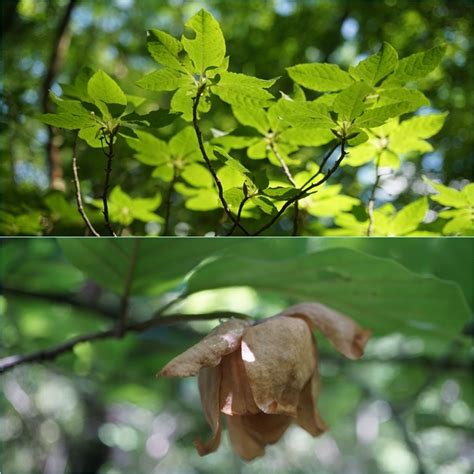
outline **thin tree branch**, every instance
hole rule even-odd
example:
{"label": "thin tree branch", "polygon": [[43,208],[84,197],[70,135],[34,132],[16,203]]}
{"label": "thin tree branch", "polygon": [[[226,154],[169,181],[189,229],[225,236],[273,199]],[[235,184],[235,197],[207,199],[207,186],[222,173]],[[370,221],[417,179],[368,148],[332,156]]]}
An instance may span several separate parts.
{"label": "thin tree branch", "polygon": [[369,219],[369,222],[366,235],[369,237],[372,234],[374,222],[374,215],[375,193],[377,188],[380,180],[379,170],[380,160],[381,155],[380,152],[377,156],[375,166],[375,180],[373,185],[371,191],[367,206],[367,211]]}
{"label": "thin tree branch", "polygon": [[163,230],[162,235],[164,236],[168,235],[169,229],[170,220],[171,212],[171,203],[173,191],[174,186],[176,182],[178,174],[176,167],[177,166],[173,166],[173,176],[168,189],[167,195],[165,201],[165,214]]}
{"label": "thin tree branch", "polygon": [[[297,188],[297,185],[288,167],[279,152],[272,139],[270,142],[270,147],[275,156],[279,162],[288,180],[293,186],[293,187]],[[298,235],[299,210],[299,203],[297,199],[294,204],[294,211],[295,209],[293,220],[293,230],[292,235],[294,236]]]}
{"label": "thin tree branch", "polygon": [[236,219],[232,227],[227,234],[227,236],[231,236],[237,227],[240,221],[244,206],[251,197],[252,196],[244,196],[244,197],[240,203],[237,214]]}
{"label": "thin tree branch", "polygon": [[134,239],[133,242],[132,252],[130,258],[127,271],[124,282],[124,286],[120,301],[120,308],[119,317],[116,330],[116,336],[119,338],[123,337],[126,327],[128,317],[129,303],[130,292],[138,257],[138,253],[140,245],[140,239]]}
{"label": "thin tree branch", "polygon": [[[78,0],[69,0],[63,15],[58,25],[53,42],[51,55],[49,60],[47,69],[42,86],[42,95],[41,99],[43,112],[46,113],[51,112],[51,105],[49,99],[49,92],[59,71],[69,45],[69,41],[68,26],[74,9]],[[51,188],[55,189],[64,190],[63,172],[62,172],[60,151],[55,141],[57,133],[55,127],[47,126],[48,134],[48,139],[46,145],[46,149],[48,160],[50,184]]]}
{"label": "thin tree branch", "polygon": [[198,115],[198,109],[200,100],[205,89],[205,84],[203,84],[198,87],[196,95],[193,99],[193,106],[192,110],[193,120],[193,125],[198,141],[199,149],[208,169],[212,176],[217,187],[219,198],[226,214],[236,226],[240,228],[245,235],[249,235],[248,231],[241,225],[233,215],[225,199],[223,187],[221,182],[214,169],[205,149],[201,131],[199,126]]}
{"label": "thin tree branch", "polygon": [[[277,221],[290,205],[306,196],[308,192],[326,182],[334,173],[339,167],[342,161],[347,154],[345,150],[345,140],[343,139],[340,144],[341,150],[339,158],[325,176],[315,183],[310,183],[310,181],[319,175],[320,171],[319,171],[305,183],[298,193],[287,201],[285,203],[275,216],[267,223],[263,226],[256,232],[252,235],[259,235],[267,229],[269,228]],[[331,151],[331,155],[335,149],[335,148]],[[335,147],[339,146],[339,144]]]}
{"label": "thin tree branch", "polygon": [[99,237],[100,235],[95,229],[92,224],[88,218],[82,203],[82,197],[81,193],[80,182],[78,174],[77,159],[77,143],[78,133],[76,133],[74,140],[72,154],[72,163],[73,181],[75,189],[75,194],[78,211],[83,219],[88,229],[94,236]]}
{"label": "thin tree branch", "polygon": [[[56,359],[59,356],[73,350],[76,345],[85,342],[91,342],[106,339],[118,339],[116,328],[89,333],[73,338],[66,342],[47,349],[37,351],[26,354],[13,355],[0,359],[0,374],[8,371],[18,366],[30,363],[37,363]],[[169,325],[185,322],[232,318],[244,319],[248,319],[248,316],[238,313],[230,312],[213,312],[195,315],[177,314],[166,316],[159,315],[145,321],[127,324],[124,329],[124,333],[140,333],[154,327]]]}
{"label": "thin tree branch", "polygon": [[105,170],[105,175],[103,188],[102,193],[103,210],[104,220],[105,224],[111,235],[115,237],[117,236],[113,229],[109,219],[108,200],[108,194],[110,183],[110,177],[112,170],[112,161],[114,157],[113,142],[115,134],[111,134],[108,139],[104,134],[101,138],[101,146],[102,144],[102,140],[104,140],[108,147],[106,151],[102,145],[102,150],[107,158],[107,164]]}

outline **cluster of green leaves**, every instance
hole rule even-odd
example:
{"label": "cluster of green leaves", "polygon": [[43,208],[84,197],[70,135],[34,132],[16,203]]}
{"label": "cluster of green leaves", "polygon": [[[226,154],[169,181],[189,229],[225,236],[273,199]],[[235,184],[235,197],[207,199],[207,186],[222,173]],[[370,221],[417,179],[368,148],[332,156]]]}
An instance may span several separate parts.
{"label": "cluster of green leaves", "polygon": [[[100,147],[104,138],[123,137],[139,161],[155,168],[152,175],[167,198],[161,200],[167,215],[175,194],[190,211],[211,211],[222,209],[232,213],[252,233],[260,233],[263,223],[276,221],[291,203],[299,200],[300,220],[304,224],[307,215],[323,219],[324,225],[313,226],[314,232],[352,235],[364,234],[371,219],[374,235],[411,235],[435,230],[419,230],[429,206],[425,197],[400,210],[389,204],[381,205],[370,218],[361,196],[341,194],[342,186],[337,184],[321,186],[340,164],[349,168],[357,168],[372,162],[375,167],[397,170],[402,160],[433,150],[428,139],[441,130],[447,114],[433,112],[410,115],[431,103],[414,85],[438,66],[447,48],[443,45],[400,59],[396,50],[386,41],[377,53],[344,70],[335,64],[317,63],[299,64],[286,69],[295,86],[289,95],[281,91],[278,99],[270,92],[278,78],[267,80],[229,71],[229,59],[223,34],[218,23],[210,13],[202,9],[185,24],[185,32],[180,40],[156,28],[148,32],[147,44],[149,52],[160,67],[136,82],[139,87],[155,93],[172,93],[169,113],[162,109],[142,116],[134,111],[145,99],[126,95],[112,79],[102,71],[93,74],[88,70],[78,77],[74,86],[63,86],[65,98],[52,97],[58,108],[57,114],[42,115],[43,122],[57,127],[79,130],[79,136],[91,146]],[[132,198],[118,187],[110,197],[112,204],[111,220],[127,227],[135,219],[161,222],[162,218],[151,214],[160,205],[159,192],[152,202]],[[198,142],[203,118],[213,107],[215,97],[231,108],[234,126],[212,124],[211,134],[201,147]],[[171,123],[172,137],[166,141],[158,130]],[[464,233],[466,226],[453,227],[447,233]],[[218,196],[216,185],[222,187],[222,196]],[[323,160],[329,149],[335,152]],[[232,224],[229,220],[224,226],[224,231]]]}

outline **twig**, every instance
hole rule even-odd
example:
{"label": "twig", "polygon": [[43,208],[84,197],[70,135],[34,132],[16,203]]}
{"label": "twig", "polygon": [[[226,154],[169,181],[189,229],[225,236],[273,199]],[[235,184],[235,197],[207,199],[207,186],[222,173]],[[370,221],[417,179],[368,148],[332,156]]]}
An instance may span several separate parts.
{"label": "twig", "polygon": [[251,197],[252,196],[244,196],[239,206],[236,219],[232,227],[227,234],[227,236],[231,236],[237,227],[240,221],[242,212],[244,207],[246,203]]}
{"label": "twig", "polygon": [[[289,182],[297,189],[297,185],[289,169],[272,140],[270,143],[270,147],[275,156],[279,162]],[[298,235],[299,210],[299,203],[297,199],[294,204],[294,209],[295,209],[293,221],[293,230],[292,235],[294,236]]]}
{"label": "twig", "polygon": [[87,227],[92,234],[97,237],[100,237],[100,235],[95,229],[88,218],[85,211],[83,206],[80,186],[80,182],[78,174],[77,159],[77,141],[78,133],[76,133],[74,140],[72,154],[72,162],[73,180],[75,188],[75,192],[76,200],[78,211],[83,219]]}
{"label": "twig", "polygon": [[[108,193],[110,182],[110,177],[112,170],[112,162],[114,155],[113,146],[114,134],[111,134],[108,139],[104,134],[100,139],[102,147],[103,152],[107,158],[107,166],[106,164],[104,183],[102,193],[103,210],[104,220],[105,224],[111,235],[115,237],[117,236],[112,227],[109,219],[108,202]],[[109,148],[105,150],[102,144],[103,139]]]}
{"label": "twig", "polygon": [[164,236],[168,235],[171,211],[171,202],[173,191],[174,186],[177,179],[178,173],[176,167],[177,166],[173,166],[173,176],[168,189],[167,195],[165,201],[165,214],[163,230],[162,235]]}
{"label": "twig", "polygon": [[[325,176],[315,183],[310,183],[310,181],[316,177],[321,172],[319,171],[309,180],[307,182],[294,197],[290,198],[282,207],[278,212],[268,223],[261,227],[258,231],[253,234],[255,236],[260,234],[273,225],[281,216],[291,204],[296,201],[303,198],[307,193],[309,191],[319,186],[328,180],[334,173],[338,168],[344,158],[348,154],[345,150],[345,140],[343,139],[340,144],[341,148],[341,152],[339,157],[332,168],[329,170]],[[305,188],[306,184],[310,184],[308,187]]]}
{"label": "twig", "polygon": [[374,220],[374,215],[375,193],[379,183],[380,179],[379,171],[380,159],[381,156],[379,152],[376,160],[375,167],[375,180],[371,190],[371,193],[368,201],[367,210],[368,215],[369,219],[369,222],[366,235],[371,236],[373,230]]}
{"label": "twig", "polygon": [[125,277],[123,290],[120,302],[120,311],[116,331],[116,336],[119,338],[123,337],[127,322],[128,317],[129,301],[131,287],[137,262],[140,245],[140,240],[134,238],[133,243],[132,251],[129,262],[127,272]]}
{"label": "twig", "polygon": [[[63,15],[59,22],[53,42],[51,54],[42,86],[42,95],[41,99],[43,112],[46,113],[51,112],[51,105],[49,101],[49,92],[57,75],[65,56],[69,42],[69,36],[67,33],[68,26],[74,9],[78,0],[69,0]],[[56,142],[55,144],[56,128],[47,125],[48,135],[48,139],[46,144],[46,148],[48,160],[50,185],[53,189],[63,189],[64,186],[60,152]]]}
{"label": "twig", "polygon": [[233,215],[225,199],[223,187],[221,182],[214,169],[205,149],[202,136],[202,133],[199,126],[198,117],[198,109],[200,100],[205,89],[205,84],[203,84],[198,87],[196,95],[193,99],[193,106],[192,110],[193,120],[193,125],[198,141],[199,149],[208,169],[212,176],[218,190],[219,198],[226,214],[236,226],[240,228],[245,235],[249,235],[248,231],[239,223]]}
{"label": "twig", "polygon": [[[116,329],[115,327],[107,330],[99,331],[86,334],[73,338],[66,342],[50,348],[25,354],[9,356],[0,360],[0,374],[11,370],[15,367],[29,363],[35,363],[52,360],[65,353],[72,351],[76,345],[85,342],[91,342],[99,340],[118,338]],[[140,333],[154,327],[192,321],[200,321],[231,318],[248,319],[248,317],[239,313],[229,312],[214,312],[195,315],[177,314],[164,317],[160,315],[145,321],[127,324],[124,330],[124,334],[131,332]]]}

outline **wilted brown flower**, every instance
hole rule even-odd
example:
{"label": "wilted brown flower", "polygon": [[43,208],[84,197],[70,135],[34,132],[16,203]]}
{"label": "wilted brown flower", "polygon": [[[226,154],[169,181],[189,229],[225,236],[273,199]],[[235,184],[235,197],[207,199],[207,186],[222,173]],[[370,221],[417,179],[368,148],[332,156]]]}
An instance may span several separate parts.
{"label": "wilted brown flower", "polygon": [[200,455],[209,454],[219,447],[221,435],[221,412],[226,415],[229,437],[234,450],[242,459],[251,460],[264,454],[265,446],[277,442],[293,421],[313,436],[318,436],[328,428],[318,413],[316,405],[320,390],[317,345],[311,329],[317,328],[326,336],[335,348],[348,358],[355,359],[361,357],[371,331],[362,328],[351,319],[319,303],[304,303],[291,307],[275,316],[254,323],[232,319],[219,325],[201,341],[168,363],[157,375],[169,377],[184,377],[198,374],[199,391],[205,416],[213,432],[213,437],[206,443],[196,440],[195,445]]}

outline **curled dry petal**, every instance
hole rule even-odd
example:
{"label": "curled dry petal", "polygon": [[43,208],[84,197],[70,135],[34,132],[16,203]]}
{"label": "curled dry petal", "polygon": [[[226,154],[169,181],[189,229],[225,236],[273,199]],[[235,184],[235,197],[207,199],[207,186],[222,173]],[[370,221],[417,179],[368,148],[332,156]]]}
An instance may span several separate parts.
{"label": "curled dry petal", "polygon": [[319,373],[316,371],[311,379],[306,385],[301,393],[298,408],[296,423],[302,428],[313,436],[318,436],[327,430],[328,428],[326,424],[322,419],[316,406],[320,388],[319,379]]}
{"label": "curled dry petal", "polygon": [[219,395],[222,376],[222,371],[220,366],[209,368],[205,367],[200,369],[198,376],[198,385],[200,394],[201,402],[206,419],[212,429],[213,435],[209,442],[204,443],[199,439],[194,440],[194,444],[199,454],[203,456],[215,451],[219,446],[221,438]]}
{"label": "curled dry petal", "polygon": [[242,340],[242,357],[254,399],[257,405],[264,413],[289,415],[296,418],[299,398],[301,391],[311,377],[315,369],[315,348],[312,334],[305,322],[300,319],[281,316],[268,319],[259,324],[246,328]]}
{"label": "curled dry petal", "polygon": [[203,339],[183,353],[171,360],[158,374],[158,376],[173,377],[183,377],[196,375],[202,367],[214,367],[218,365],[224,355],[231,353],[240,347],[241,338],[244,330],[250,323],[249,322],[235,319],[231,319],[218,326]]}
{"label": "curled dry petal", "polygon": [[276,443],[282,436],[289,426],[292,421],[291,417],[283,415],[268,415],[261,412],[254,415],[227,417],[227,422],[231,444],[235,452],[242,458],[248,461],[252,460],[264,454],[264,449],[266,445]]}
{"label": "curled dry petal", "polygon": [[265,452],[264,444],[254,439],[247,431],[243,425],[243,416],[236,415],[227,417],[227,424],[229,437],[234,451],[243,459],[247,461],[255,459],[256,457],[263,456]]}
{"label": "curled dry petal", "polygon": [[363,354],[365,346],[373,331],[361,327],[354,321],[346,316],[320,303],[303,303],[290,307],[276,316],[288,316],[302,318],[309,322],[313,326],[319,329],[330,341],[337,350],[350,359],[359,359]]}
{"label": "curled dry petal", "polygon": [[220,366],[224,375],[220,387],[220,407],[222,412],[228,415],[240,415],[255,414],[260,411],[254,400],[247,375],[241,355],[241,351],[237,350],[223,357]]}

